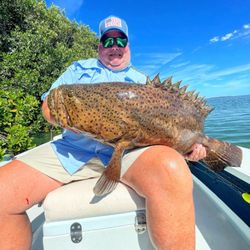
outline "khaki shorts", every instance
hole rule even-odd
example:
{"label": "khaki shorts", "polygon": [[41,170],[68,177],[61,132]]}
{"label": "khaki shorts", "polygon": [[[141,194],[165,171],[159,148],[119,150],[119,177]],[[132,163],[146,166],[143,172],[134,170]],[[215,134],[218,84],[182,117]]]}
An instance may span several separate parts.
{"label": "khaki shorts", "polygon": [[[66,171],[58,159],[50,143],[45,143],[16,157],[16,159],[36,169],[50,177],[54,179],[63,183],[68,183],[74,181],[81,180],[98,177],[100,176],[105,168],[101,161],[97,158],[93,158],[75,173],[71,175]],[[122,161],[121,172],[121,176],[125,175],[124,174],[133,163],[148,147],[145,147],[133,150],[123,156]]]}

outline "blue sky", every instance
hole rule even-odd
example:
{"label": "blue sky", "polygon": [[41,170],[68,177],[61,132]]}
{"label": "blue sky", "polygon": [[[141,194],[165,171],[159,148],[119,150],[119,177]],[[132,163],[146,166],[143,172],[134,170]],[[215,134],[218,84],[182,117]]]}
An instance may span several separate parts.
{"label": "blue sky", "polygon": [[49,7],[52,2],[65,11],[65,15],[70,19],[89,26],[91,30],[98,34],[98,25],[102,19],[110,15],[115,15],[125,19],[129,27],[129,40],[132,53],[132,61],[133,65],[151,77],[159,73],[162,80],[169,76],[173,76],[174,81],[182,80],[184,85],[189,85],[189,90],[197,90],[203,96],[207,97],[250,94],[250,0],[205,0],[201,1],[193,0],[186,1],[182,0],[170,1],[166,0],[152,1],[147,0],[139,1],[128,0],[124,1],[62,0],[45,0]]}

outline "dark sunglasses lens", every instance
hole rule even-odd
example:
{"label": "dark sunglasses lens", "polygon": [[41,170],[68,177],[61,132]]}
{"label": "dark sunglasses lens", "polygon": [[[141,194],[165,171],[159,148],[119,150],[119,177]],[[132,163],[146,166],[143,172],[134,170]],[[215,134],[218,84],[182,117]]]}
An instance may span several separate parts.
{"label": "dark sunglasses lens", "polygon": [[122,48],[126,47],[128,42],[127,39],[128,38],[124,38],[118,37],[117,36],[116,41],[118,47],[122,47]]}
{"label": "dark sunglasses lens", "polygon": [[108,37],[102,40],[102,44],[104,48],[110,48],[116,43],[118,47],[122,47],[122,48],[126,47],[128,42],[127,38],[117,37],[118,38]]}
{"label": "dark sunglasses lens", "polygon": [[104,48],[109,48],[113,46],[114,44],[114,38],[110,37],[107,38],[102,41],[102,43]]}

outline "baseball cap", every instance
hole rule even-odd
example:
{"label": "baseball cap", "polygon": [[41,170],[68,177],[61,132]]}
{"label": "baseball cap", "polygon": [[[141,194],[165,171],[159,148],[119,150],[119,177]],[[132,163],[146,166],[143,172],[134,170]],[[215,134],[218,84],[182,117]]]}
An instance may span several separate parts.
{"label": "baseball cap", "polygon": [[118,17],[114,16],[109,16],[100,22],[99,26],[99,30],[100,38],[106,33],[109,31],[113,30],[117,30],[125,34],[128,39],[128,27],[125,21],[122,19]]}

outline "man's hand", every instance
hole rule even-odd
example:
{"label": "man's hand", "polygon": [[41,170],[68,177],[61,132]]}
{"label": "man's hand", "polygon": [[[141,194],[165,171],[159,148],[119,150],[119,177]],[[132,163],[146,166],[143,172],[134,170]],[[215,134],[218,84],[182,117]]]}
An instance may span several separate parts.
{"label": "man's hand", "polygon": [[191,153],[184,155],[184,158],[187,160],[194,161],[198,161],[206,157],[206,148],[201,144],[197,144],[199,143],[192,145],[192,149]]}

